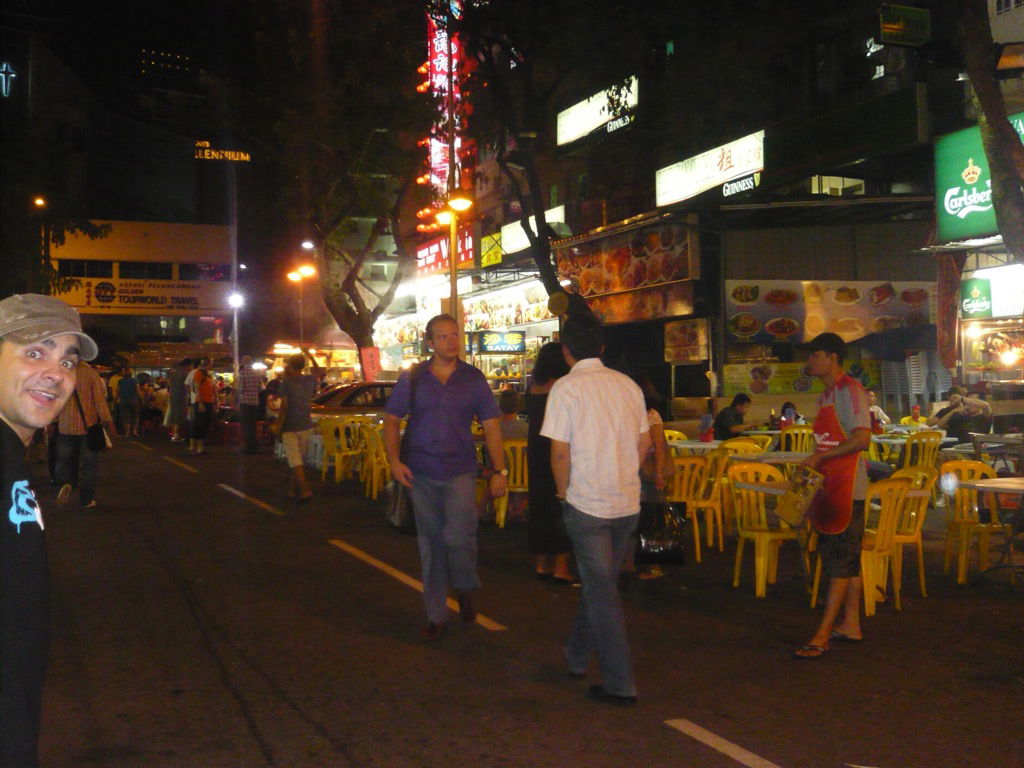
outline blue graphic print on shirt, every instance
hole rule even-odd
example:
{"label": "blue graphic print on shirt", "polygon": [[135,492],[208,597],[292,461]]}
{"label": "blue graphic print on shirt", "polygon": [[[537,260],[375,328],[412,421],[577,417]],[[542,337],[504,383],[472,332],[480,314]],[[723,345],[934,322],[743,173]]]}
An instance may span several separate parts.
{"label": "blue graphic print on shirt", "polygon": [[9,512],[9,521],[17,527],[17,533],[21,533],[21,525],[26,522],[34,522],[43,527],[38,503],[33,492],[30,488],[28,480],[20,480],[13,483],[11,492],[12,502]]}

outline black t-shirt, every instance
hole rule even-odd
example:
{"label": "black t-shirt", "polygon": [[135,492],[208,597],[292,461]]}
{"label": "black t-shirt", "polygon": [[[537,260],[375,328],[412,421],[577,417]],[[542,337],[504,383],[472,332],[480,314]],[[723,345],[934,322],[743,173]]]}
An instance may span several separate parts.
{"label": "black t-shirt", "polygon": [[25,458],[25,446],[15,432],[0,419],[0,508],[3,512],[0,521],[0,691],[0,765],[35,765],[41,703],[42,682],[48,655],[48,569],[41,510],[29,485],[29,473]]}
{"label": "black t-shirt", "polygon": [[731,431],[731,427],[745,423],[743,417],[734,407],[730,405],[719,411],[715,418],[713,426],[715,440],[727,440],[737,435]]}

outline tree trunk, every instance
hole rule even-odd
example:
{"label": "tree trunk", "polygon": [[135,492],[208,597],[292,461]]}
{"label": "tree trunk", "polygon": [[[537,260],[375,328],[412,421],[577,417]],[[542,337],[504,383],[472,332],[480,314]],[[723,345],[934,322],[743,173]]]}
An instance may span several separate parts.
{"label": "tree trunk", "polygon": [[962,23],[964,38],[966,69],[974,90],[980,133],[989,164],[992,183],[992,197],[998,226],[1007,250],[1016,259],[1024,260],[1024,150],[1018,135],[1008,118],[1004,101],[998,82],[995,78],[995,49],[985,0],[964,0]]}

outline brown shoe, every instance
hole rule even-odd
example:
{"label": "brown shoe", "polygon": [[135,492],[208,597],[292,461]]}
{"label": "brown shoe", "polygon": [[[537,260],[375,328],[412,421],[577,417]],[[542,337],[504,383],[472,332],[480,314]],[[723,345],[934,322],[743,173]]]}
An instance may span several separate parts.
{"label": "brown shoe", "polygon": [[421,631],[421,639],[428,641],[435,641],[440,639],[446,631],[446,624],[439,624],[431,622]]}
{"label": "brown shoe", "polygon": [[471,623],[475,621],[477,616],[477,612],[468,593],[462,593],[458,595],[459,613],[461,620],[467,623]]}

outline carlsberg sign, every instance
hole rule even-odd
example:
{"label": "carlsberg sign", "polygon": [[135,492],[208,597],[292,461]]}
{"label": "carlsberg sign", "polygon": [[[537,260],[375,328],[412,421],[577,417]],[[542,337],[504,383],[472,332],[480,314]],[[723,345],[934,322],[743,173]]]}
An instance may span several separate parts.
{"label": "carlsberg sign", "polygon": [[[935,151],[936,208],[939,240],[943,242],[956,241],[966,238],[997,234],[998,230],[992,201],[991,178],[979,128],[972,127],[936,139]],[[1019,135],[1024,137],[1024,112],[1010,116],[1010,120]]]}

